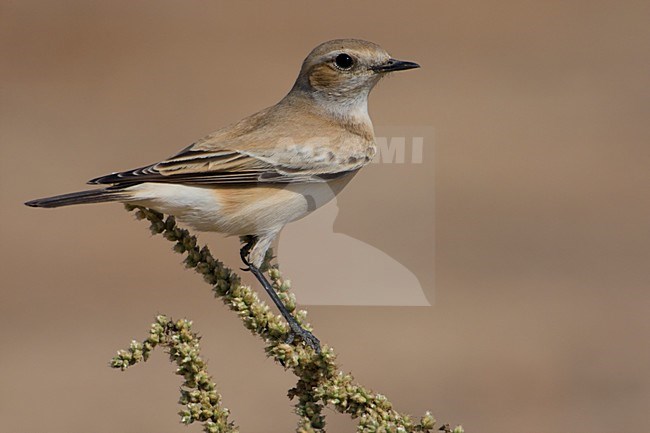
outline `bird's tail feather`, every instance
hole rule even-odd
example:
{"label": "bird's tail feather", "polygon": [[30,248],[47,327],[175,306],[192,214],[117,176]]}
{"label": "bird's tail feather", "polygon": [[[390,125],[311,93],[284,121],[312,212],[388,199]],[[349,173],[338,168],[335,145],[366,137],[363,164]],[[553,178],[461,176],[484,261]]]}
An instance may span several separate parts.
{"label": "bird's tail feather", "polygon": [[24,204],[31,207],[54,208],[64,206],[80,204],[119,201],[125,201],[129,199],[129,194],[122,190],[118,190],[108,188],[104,189],[89,190],[33,200]]}

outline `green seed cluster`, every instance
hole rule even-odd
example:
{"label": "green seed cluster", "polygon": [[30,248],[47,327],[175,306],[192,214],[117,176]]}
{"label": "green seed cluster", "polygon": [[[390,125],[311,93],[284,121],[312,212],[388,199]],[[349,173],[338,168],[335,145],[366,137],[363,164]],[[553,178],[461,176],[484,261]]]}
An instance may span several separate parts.
{"label": "green seed cluster", "polygon": [[351,375],[340,372],[333,378],[317,386],[315,394],[317,398],[333,406],[340,412],[346,413],[359,420],[358,431],[366,433],[388,433],[429,432],[437,422],[430,412],[426,412],[417,424],[407,415],[400,414],[392,408],[392,405],[384,395],[373,393],[354,382]]}
{"label": "green seed cluster", "polygon": [[191,331],[192,322],[185,320],[174,321],[163,315],[159,315],[151,326],[148,338],[141,343],[133,340],[128,349],[118,351],[117,355],[111,362],[111,367],[123,370],[142,361],[146,361],[155,347],[161,345],[167,349],[171,361],[177,365],[176,373],[184,378],[179,402],[186,407],[179,412],[181,422],[188,425],[197,422],[203,423],[203,430],[207,433],[234,433],[238,431],[234,424],[228,420],[229,411],[221,405],[221,395],[216,391],[216,386],[206,369],[206,364],[200,356],[199,336]]}
{"label": "green seed cluster", "polygon": [[[297,431],[305,433],[324,432],[325,418],[322,412],[326,405],[359,420],[358,433],[431,432],[436,422],[428,411],[417,423],[394,410],[385,396],[374,393],[354,382],[352,375],[341,373],[336,364],[336,356],[332,348],[324,344],[320,355],[297,339],[288,344],[289,328],[282,316],[273,313],[251,288],[241,284],[241,279],[221,262],[213,257],[207,247],[198,247],[196,238],[185,229],[178,227],[174,218],[144,207],[126,205],[128,211],[135,210],[137,219],[148,219],[152,234],[160,234],[174,243],[174,251],[186,255],[185,265],[201,274],[206,282],[212,286],[215,297],[219,298],[240,317],[247,329],[264,340],[266,354],[298,377],[298,383],[288,393],[289,398],[297,400],[295,410],[299,418]],[[187,424],[197,421],[204,422],[204,430],[211,432],[235,432],[235,428],[227,420],[228,410],[221,407],[221,399],[205,370],[205,365],[198,355],[198,338],[188,330],[190,323],[185,321],[172,322],[164,316],[159,316],[151,329],[149,338],[142,343],[132,342],[129,349],[118,352],[111,365],[122,370],[140,361],[146,361],[155,345],[162,344],[169,348],[171,358],[179,365],[179,374],[184,375],[185,381],[180,402],[188,407],[181,413],[182,421]],[[271,265],[272,254],[269,250],[262,269],[267,271],[274,288],[285,305],[306,329],[311,329],[305,321],[307,314],[305,310],[296,310],[296,298],[290,291],[290,281],[284,280],[277,265]],[[452,430],[445,424],[442,429],[452,433],[464,433],[461,426]]]}

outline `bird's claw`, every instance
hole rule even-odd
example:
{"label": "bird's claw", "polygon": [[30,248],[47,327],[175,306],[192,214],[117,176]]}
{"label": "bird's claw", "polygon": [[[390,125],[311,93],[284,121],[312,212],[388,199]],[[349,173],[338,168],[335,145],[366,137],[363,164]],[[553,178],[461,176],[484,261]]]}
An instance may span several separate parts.
{"label": "bird's claw", "polygon": [[320,340],[316,337],[309,331],[306,330],[296,323],[290,323],[291,330],[286,340],[286,344],[292,344],[296,336],[300,337],[303,342],[310,347],[318,354],[322,353],[321,352]]}
{"label": "bird's claw", "polygon": [[250,267],[249,254],[254,244],[254,241],[251,241],[242,246],[240,250],[240,257],[246,268],[239,268],[243,271],[249,271]]}

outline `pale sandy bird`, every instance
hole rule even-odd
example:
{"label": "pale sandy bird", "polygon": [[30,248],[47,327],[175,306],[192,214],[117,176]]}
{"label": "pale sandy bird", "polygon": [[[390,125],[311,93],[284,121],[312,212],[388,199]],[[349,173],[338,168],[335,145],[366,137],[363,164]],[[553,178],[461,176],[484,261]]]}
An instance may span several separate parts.
{"label": "pale sandy bird", "polygon": [[141,168],[107,175],[91,180],[89,184],[106,184],[105,188],[67,194],[26,202],[28,206],[49,208],[77,204],[115,201],[146,206],[171,215],[201,231],[213,231],[234,235],[251,235],[253,240],[242,248],[242,259],[262,284],[289,323],[293,332],[318,351],[320,343],[312,334],[302,328],[286,309],[259,269],[268,248],[285,225],[305,216],[334,197],[360,169],[371,161],[376,151],[373,128],[367,109],[368,94],[380,79],[390,72],[420,67],[416,63],[396,60],[377,44],[357,39],[340,39],[326,42],[315,48],[303,62],[299,75],[290,92],[277,104],[213,133],[194,143],[169,159]]}

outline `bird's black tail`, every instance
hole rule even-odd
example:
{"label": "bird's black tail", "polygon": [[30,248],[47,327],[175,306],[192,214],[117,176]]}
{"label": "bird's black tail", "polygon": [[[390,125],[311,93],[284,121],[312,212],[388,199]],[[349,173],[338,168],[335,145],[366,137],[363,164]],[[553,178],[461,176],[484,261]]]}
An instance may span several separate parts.
{"label": "bird's black tail", "polygon": [[106,189],[89,190],[50,197],[38,199],[26,202],[25,205],[32,207],[53,208],[64,206],[80,204],[106,202],[128,200],[129,196],[124,190],[113,190],[108,188]]}

